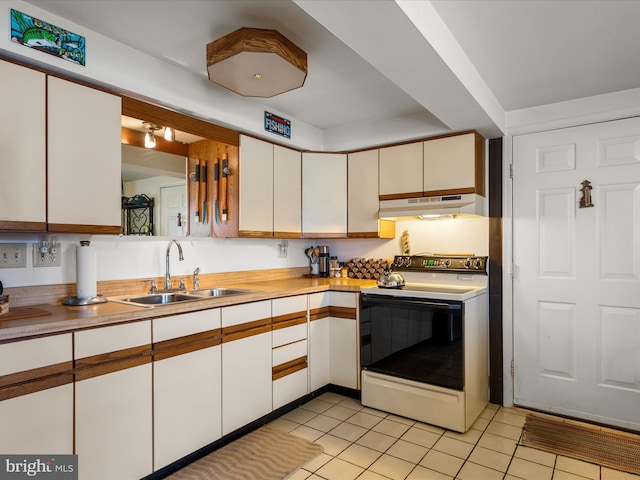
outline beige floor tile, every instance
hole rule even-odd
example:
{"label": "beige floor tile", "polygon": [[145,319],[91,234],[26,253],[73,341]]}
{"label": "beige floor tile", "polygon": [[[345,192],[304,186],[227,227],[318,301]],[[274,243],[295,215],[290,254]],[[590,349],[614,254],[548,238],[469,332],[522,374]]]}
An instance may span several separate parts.
{"label": "beige floor tile", "polygon": [[369,470],[394,480],[404,480],[416,465],[412,463],[386,454],[384,454],[369,467]]}
{"label": "beige floor tile", "polygon": [[333,456],[337,456],[348,447],[351,445],[351,442],[335,436],[328,434],[316,439],[315,443],[322,445],[324,449],[324,453]]}
{"label": "beige floor tile", "polygon": [[496,470],[503,472],[506,472],[512,457],[508,455],[492,450],[487,449],[482,447],[476,446],[469,457],[468,461]]}
{"label": "beige floor tile", "polygon": [[342,395],[336,393],[330,392],[326,392],[317,397],[317,398],[323,401],[335,404],[339,403],[347,398],[349,398]]}
{"label": "beige floor tile", "polygon": [[326,453],[322,453],[302,466],[303,469],[310,472],[314,472],[320,468],[328,462],[334,458]]}
{"label": "beige floor tile", "polygon": [[303,469],[298,469],[286,477],[285,476],[285,480],[305,480],[311,475],[313,475],[311,473]]}
{"label": "beige floor tile", "polygon": [[299,423],[288,420],[283,417],[280,417],[275,420],[269,423],[268,425],[273,428],[281,432],[287,433],[299,426]]}
{"label": "beige floor tile", "polygon": [[337,419],[343,421],[347,419],[356,413],[356,411],[350,408],[344,407],[340,405],[336,405],[323,412],[324,415],[332,417]]}
{"label": "beige floor tile", "polygon": [[527,418],[519,413],[506,409],[502,409],[497,412],[493,418],[493,420],[498,422],[503,423],[517,427],[522,428]]}
{"label": "beige floor tile", "polygon": [[480,417],[472,424],[471,429],[482,431],[486,429],[490,422],[490,419]]}
{"label": "beige floor tile", "polygon": [[497,411],[493,409],[491,409],[485,408],[481,413],[478,418],[489,419],[487,420],[492,420],[495,415]]}
{"label": "beige floor tile", "polygon": [[611,469],[606,467],[601,467],[601,480],[638,480],[639,476],[629,473]]}
{"label": "beige floor tile", "polygon": [[599,465],[596,465],[579,460],[562,456],[558,456],[555,465],[555,469],[570,473],[591,479],[596,480],[600,479],[600,469]]}
{"label": "beige floor tile", "polygon": [[485,431],[489,433],[508,438],[512,439],[517,441],[520,437],[522,433],[522,427],[518,427],[504,423],[500,422],[494,418],[488,426]]}
{"label": "beige floor tile", "polygon": [[437,451],[458,457],[459,458],[466,459],[469,455],[474,447],[473,445],[462,441],[447,437],[443,436],[438,440],[432,448]]}
{"label": "beige floor tile", "polygon": [[397,438],[399,438],[411,427],[409,425],[385,418],[374,426],[372,429],[374,431]]}
{"label": "beige floor tile", "polygon": [[324,432],[302,425],[293,430],[289,432],[289,433],[313,442],[324,434]]}
{"label": "beige floor tile", "polygon": [[417,428],[423,430],[424,430],[440,435],[441,435],[448,431],[444,429],[443,428],[428,424],[420,422],[416,422],[413,426],[413,428]]}
{"label": "beige floor tile", "polygon": [[298,408],[291,411],[280,417],[300,424],[303,424],[318,414],[314,412],[303,408]]}
{"label": "beige floor tile", "polygon": [[388,478],[378,474],[371,471],[366,471],[361,475],[359,476],[357,480],[388,480]]}
{"label": "beige floor tile", "polygon": [[524,459],[532,462],[541,464],[553,468],[555,464],[556,459],[556,455],[551,453],[528,447],[524,446],[518,446],[515,453],[515,457]]}
{"label": "beige floor tile", "polygon": [[386,418],[390,420],[396,421],[396,422],[411,426],[418,422],[414,421],[416,420],[409,419],[405,417],[400,416],[391,414],[389,414]]}
{"label": "beige floor tile", "polygon": [[477,444],[478,445],[490,449],[495,450],[508,455],[513,455],[517,445],[513,439],[508,439],[508,438],[495,435],[485,432],[480,439]]}
{"label": "beige floor tile", "polygon": [[490,410],[494,410],[496,411],[502,409],[500,408],[505,408],[500,405],[492,403],[490,403],[486,405],[485,409]]}
{"label": "beige floor tile", "polygon": [[[559,470],[554,470],[553,476],[553,480],[585,480],[586,477],[583,477],[572,473],[566,472]],[[600,478],[599,475],[598,478]]]}
{"label": "beige floor tile", "polygon": [[340,459],[334,458],[328,462],[315,472],[319,476],[328,480],[353,480],[363,473],[364,469]]}
{"label": "beige floor tile", "polygon": [[378,423],[382,421],[382,418],[362,411],[358,411],[353,415],[346,420],[347,422],[369,429],[373,427]]}
{"label": "beige floor tile", "polygon": [[429,449],[425,447],[402,440],[399,440],[391,446],[385,453],[404,460],[417,465],[427,452]]}
{"label": "beige floor tile", "polygon": [[470,429],[464,433],[455,432],[451,431],[447,431],[443,434],[446,436],[452,438],[469,443],[476,445],[482,434],[483,433],[479,430]]}
{"label": "beige floor tile", "polygon": [[395,443],[397,439],[377,432],[369,431],[359,439],[355,442],[358,444],[375,450],[381,452],[385,452],[389,448]]}
{"label": "beige floor tile", "polygon": [[462,466],[465,460],[434,450],[430,450],[419,464],[426,468],[428,468],[452,477],[455,477]]}
{"label": "beige floor tile", "polygon": [[305,426],[319,430],[323,432],[327,432],[334,428],[341,423],[341,420],[328,416],[321,414],[314,417],[310,421],[305,422]]}
{"label": "beige floor tile", "polygon": [[332,435],[342,438],[351,442],[354,442],[364,435],[368,431],[365,428],[355,425],[343,422],[330,431]]}
{"label": "beige floor tile", "polygon": [[382,455],[382,453],[373,449],[356,444],[352,444],[346,449],[338,455],[338,458],[354,464],[363,468],[367,468]]}
{"label": "beige floor tile", "polygon": [[410,473],[406,480],[451,480],[454,478],[452,477],[421,466],[416,466],[414,470]]}
{"label": "beige floor tile", "polygon": [[378,416],[382,418],[385,418],[390,415],[386,412],[385,412],[368,407],[364,407],[361,411],[367,413]]}
{"label": "beige floor tile", "polygon": [[424,430],[416,426],[409,429],[400,439],[419,445],[430,448],[441,438],[441,434],[434,433],[428,430]]}
{"label": "beige floor tile", "polygon": [[355,410],[360,410],[363,408],[361,403],[357,400],[352,398],[347,397],[340,401],[338,405]]}
{"label": "beige floor tile", "polygon": [[321,400],[317,398],[306,403],[299,408],[302,408],[317,413],[322,413],[330,408],[335,405],[333,403]]}
{"label": "beige floor tile", "polygon": [[553,471],[553,469],[542,465],[517,458],[514,458],[511,463],[507,472],[509,474],[525,480],[551,480]]}
{"label": "beige floor tile", "polygon": [[487,467],[470,462],[466,462],[458,474],[456,478],[463,480],[502,480],[504,473],[491,469]]}

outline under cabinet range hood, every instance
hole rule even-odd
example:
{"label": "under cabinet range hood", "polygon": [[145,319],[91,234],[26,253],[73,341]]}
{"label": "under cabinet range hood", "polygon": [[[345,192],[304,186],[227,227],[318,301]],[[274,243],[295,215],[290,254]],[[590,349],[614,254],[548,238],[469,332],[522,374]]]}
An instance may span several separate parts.
{"label": "under cabinet range hood", "polygon": [[485,198],[476,194],[454,194],[450,195],[419,197],[404,199],[384,200],[380,201],[379,214],[379,219],[399,219],[408,217],[414,219],[418,218],[423,219],[436,218],[440,216],[456,216],[460,215],[471,216],[485,216]]}

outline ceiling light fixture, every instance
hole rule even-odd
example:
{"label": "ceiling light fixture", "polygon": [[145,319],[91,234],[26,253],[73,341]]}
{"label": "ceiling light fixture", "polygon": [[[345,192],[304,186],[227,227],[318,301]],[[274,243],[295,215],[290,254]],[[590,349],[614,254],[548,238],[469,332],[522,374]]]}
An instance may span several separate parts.
{"label": "ceiling light fixture", "polygon": [[307,74],[307,54],[301,49],[277,31],[273,30],[243,27],[208,44],[207,49],[207,67],[209,80],[242,96],[268,98],[300,87],[304,84]]}
{"label": "ceiling light fixture", "polygon": [[156,146],[155,131],[163,129],[162,127],[156,124],[149,122],[143,122],[143,127],[148,131],[145,133],[144,144],[146,148],[155,148]]}
{"label": "ceiling light fixture", "polygon": [[165,127],[164,135],[164,139],[168,141],[175,141],[175,131],[173,128],[169,127]]}

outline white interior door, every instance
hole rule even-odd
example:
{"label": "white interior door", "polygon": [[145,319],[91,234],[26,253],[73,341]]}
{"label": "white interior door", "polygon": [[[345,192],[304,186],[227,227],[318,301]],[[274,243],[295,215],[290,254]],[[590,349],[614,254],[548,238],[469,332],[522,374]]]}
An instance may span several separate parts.
{"label": "white interior door", "polygon": [[187,219],[186,212],[187,203],[186,198],[186,189],[185,184],[181,185],[162,187],[160,189],[159,224],[158,235],[163,236],[185,236]]}
{"label": "white interior door", "polygon": [[[636,118],[513,137],[514,312],[514,404],[640,430],[640,268],[640,118]],[[593,208],[579,208],[583,180],[591,181]]]}

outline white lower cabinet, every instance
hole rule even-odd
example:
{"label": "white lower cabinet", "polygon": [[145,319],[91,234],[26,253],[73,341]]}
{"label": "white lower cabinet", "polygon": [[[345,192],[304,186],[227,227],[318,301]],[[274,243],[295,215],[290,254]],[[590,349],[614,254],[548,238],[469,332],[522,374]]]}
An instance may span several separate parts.
{"label": "white lower cabinet", "polygon": [[152,384],[151,347],[151,320],[75,332],[74,347],[76,370],[75,400],[76,404],[75,413],[76,450],[79,463],[79,479],[137,479],[152,473]]}
{"label": "white lower cabinet", "polygon": [[225,435],[271,412],[272,408],[272,372],[271,357],[272,351],[271,328],[271,300],[263,301],[225,307],[221,308],[221,319],[223,336],[222,351],[222,434]]}
{"label": "white lower cabinet", "polygon": [[273,409],[279,408],[297,399],[302,397],[308,393],[308,348],[307,339],[308,335],[307,306],[307,295],[280,298],[272,300],[272,318],[273,324],[272,349]]}
{"label": "white lower cabinet", "polygon": [[309,295],[309,365],[310,391],[314,391],[327,384],[332,384],[354,389],[359,388],[359,367],[357,334],[357,293],[329,291]]}
{"label": "white lower cabinet", "polygon": [[[63,334],[0,345],[0,451],[4,454],[73,454],[73,411],[72,334]],[[50,388],[42,389],[42,380],[46,376],[48,381],[60,384]],[[58,373],[51,377],[52,370]]]}
{"label": "white lower cabinet", "polygon": [[153,377],[154,471],[159,469],[221,438],[221,362],[220,331],[220,309],[216,308],[152,320],[154,354]]}

